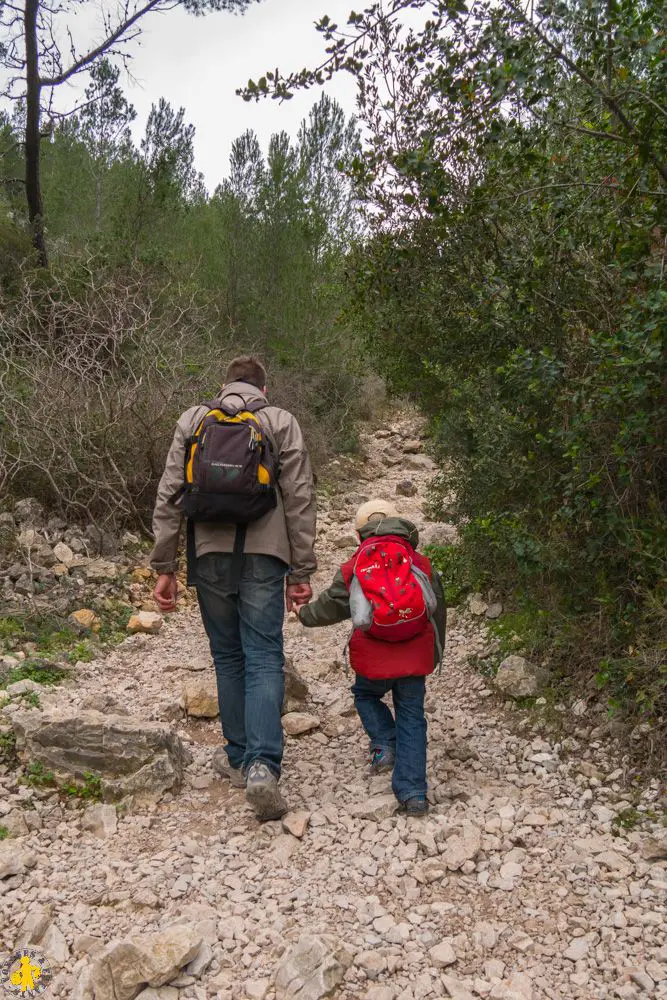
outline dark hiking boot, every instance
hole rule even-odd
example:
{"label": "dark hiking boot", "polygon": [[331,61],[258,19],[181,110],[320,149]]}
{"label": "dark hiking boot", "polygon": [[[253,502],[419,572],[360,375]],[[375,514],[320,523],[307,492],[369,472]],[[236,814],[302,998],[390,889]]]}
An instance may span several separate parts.
{"label": "dark hiking boot", "polygon": [[218,748],[215,752],[212,759],[212,765],[213,769],[219,776],[228,780],[233,787],[238,788],[245,788],[246,782],[242,768],[235,768],[230,763],[226,752],[224,748]]}
{"label": "dark hiking boot", "polygon": [[410,798],[401,804],[408,816],[423,816],[427,814],[429,809],[429,805],[425,796],[416,796],[411,798]]}
{"label": "dark hiking boot", "polygon": [[282,796],[278,786],[278,781],[267,765],[260,761],[254,761],[247,770],[246,779],[246,799],[253,806],[258,820],[263,821],[275,820],[281,818],[288,810],[287,804]]}
{"label": "dark hiking boot", "polygon": [[393,771],[395,763],[395,755],[393,751],[389,749],[377,748],[372,748],[370,752],[369,764],[369,768],[371,775],[377,775]]}

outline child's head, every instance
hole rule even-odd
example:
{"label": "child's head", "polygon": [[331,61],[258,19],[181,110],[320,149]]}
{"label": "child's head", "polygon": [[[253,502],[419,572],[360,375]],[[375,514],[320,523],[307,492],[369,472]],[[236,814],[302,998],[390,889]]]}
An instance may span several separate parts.
{"label": "child's head", "polygon": [[399,516],[398,511],[390,501],[379,499],[372,499],[361,505],[358,510],[355,517],[355,528],[358,533],[369,523],[376,521],[380,521],[386,518]]}

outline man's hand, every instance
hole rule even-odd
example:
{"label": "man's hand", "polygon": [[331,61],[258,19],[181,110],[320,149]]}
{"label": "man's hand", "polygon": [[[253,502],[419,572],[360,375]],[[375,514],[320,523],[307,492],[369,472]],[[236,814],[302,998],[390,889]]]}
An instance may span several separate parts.
{"label": "man's hand", "polygon": [[177,597],[178,587],[176,576],[174,573],[166,573],[158,576],[156,585],[153,594],[155,600],[161,611],[166,612],[175,610]]}
{"label": "man's hand", "polygon": [[288,613],[293,611],[298,614],[298,609],[302,606],[309,603],[312,598],[312,589],[309,583],[301,583],[299,584],[288,584],[286,587],[286,605]]}

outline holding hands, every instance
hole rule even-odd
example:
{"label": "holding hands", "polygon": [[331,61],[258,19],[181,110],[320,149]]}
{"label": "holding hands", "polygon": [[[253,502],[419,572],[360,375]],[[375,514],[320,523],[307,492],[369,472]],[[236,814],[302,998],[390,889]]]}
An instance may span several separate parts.
{"label": "holding hands", "polygon": [[288,614],[293,612],[298,618],[299,608],[309,603],[312,598],[312,589],[309,583],[298,583],[296,584],[286,584],[286,606]]}

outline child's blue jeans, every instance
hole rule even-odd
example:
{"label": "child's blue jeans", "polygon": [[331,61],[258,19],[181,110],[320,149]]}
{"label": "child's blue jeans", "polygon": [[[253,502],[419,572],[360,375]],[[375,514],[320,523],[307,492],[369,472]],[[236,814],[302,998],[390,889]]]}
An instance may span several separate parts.
{"label": "child's blue jeans", "polygon": [[[392,780],[392,788],[399,801],[404,802],[413,797],[424,797],[427,791],[426,768],[427,725],[424,712],[425,676],[415,676],[378,680],[371,680],[356,673],[356,681],[352,688],[356,709],[373,748],[390,750],[395,753],[396,760]],[[389,691],[392,695],[395,717],[382,699]]]}

